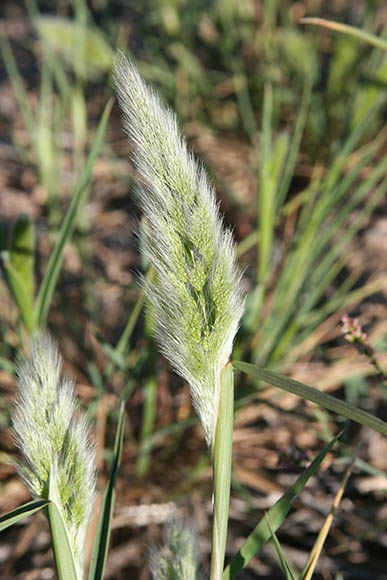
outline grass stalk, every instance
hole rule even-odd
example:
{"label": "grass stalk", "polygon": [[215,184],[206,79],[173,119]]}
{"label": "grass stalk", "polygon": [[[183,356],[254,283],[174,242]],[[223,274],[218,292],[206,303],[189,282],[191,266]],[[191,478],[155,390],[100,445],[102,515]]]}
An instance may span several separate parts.
{"label": "grass stalk", "polygon": [[223,572],[227,533],[231,479],[233,418],[234,404],[234,375],[232,365],[227,365],[222,371],[220,381],[220,387],[215,435],[212,451],[213,475],[213,510],[212,547],[210,580],[220,580]]}

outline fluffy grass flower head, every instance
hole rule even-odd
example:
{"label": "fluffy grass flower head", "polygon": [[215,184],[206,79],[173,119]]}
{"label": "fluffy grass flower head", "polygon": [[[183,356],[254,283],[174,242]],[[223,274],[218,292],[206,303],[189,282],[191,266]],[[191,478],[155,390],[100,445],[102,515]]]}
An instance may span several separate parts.
{"label": "fluffy grass flower head", "polygon": [[133,158],[138,175],[140,204],[145,217],[144,233],[147,256],[155,271],[154,280],[146,285],[146,293],[153,310],[156,337],[162,351],[179,374],[189,382],[194,405],[204,428],[208,447],[212,447],[215,429],[221,370],[227,363],[243,309],[240,288],[240,273],[236,265],[234,248],[231,233],[224,227],[219,213],[214,191],[203,168],[197,163],[181,135],[174,113],[165,107],[153,90],[146,85],[135,68],[123,55],[116,56],[114,80],[123,116],[123,123],[132,146]]}
{"label": "fluffy grass flower head", "polygon": [[15,441],[22,454],[22,459],[16,467],[34,498],[51,499],[59,509],[66,527],[78,570],[79,578],[83,577],[83,557],[85,537],[94,500],[95,475],[94,458],[95,452],[89,436],[89,429],[84,417],[77,412],[73,380],[61,377],[62,360],[54,343],[46,334],[37,337],[30,345],[28,357],[20,360],[17,369],[17,377],[19,396],[12,417],[12,425]]}
{"label": "fluffy grass flower head", "polygon": [[183,522],[175,521],[170,521],[167,526],[165,544],[160,550],[156,550],[151,553],[150,562],[150,566],[153,580],[199,580],[204,577],[200,572],[199,560],[196,534],[194,530]]}

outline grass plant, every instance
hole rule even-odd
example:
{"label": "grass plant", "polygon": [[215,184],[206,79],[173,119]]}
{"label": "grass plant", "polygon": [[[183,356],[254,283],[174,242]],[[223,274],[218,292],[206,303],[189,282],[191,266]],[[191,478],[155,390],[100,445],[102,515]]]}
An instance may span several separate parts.
{"label": "grass plant", "polygon": [[[50,525],[57,571],[60,578],[82,578],[85,537],[93,506],[95,481],[94,448],[89,441],[88,427],[84,418],[76,417],[74,386],[72,380],[60,378],[62,362],[55,345],[47,336],[43,335],[33,341],[28,358],[19,363],[18,370],[19,397],[12,418],[12,427],[16,443],[22,455],[22,459],[17,465],[19,474],[28,487],[32,496],[38,499],[51,501],[46,508]],[[65,549],[67,541],[70,549]]]}

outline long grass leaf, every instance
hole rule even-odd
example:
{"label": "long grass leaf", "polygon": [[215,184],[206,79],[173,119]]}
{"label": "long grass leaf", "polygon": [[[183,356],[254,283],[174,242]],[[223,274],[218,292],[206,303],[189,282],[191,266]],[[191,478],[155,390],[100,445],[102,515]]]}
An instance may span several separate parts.
{"label": "long grass leaf", "polygon": [[50,501],[46,509],[50,527],[52,546],[57,574],[59,580],[81,580],[81,577],[77,573],[74,556],[70,543],[67,530],[60,512],[56,505]]}
{"label": "long grass leaf", "polygon": [[312,93],[312,85],[308,80],[305,84],[300,106],[291,141],[289,147],[287,159],[283,169],[283,172],[276,197],[276,210],[280,209],[286,197],[293,176],[299,150],[308,112]]}
{"label": "long grass leaf", "polygon": [[260,368],[248,363],[237,361],[233,361],[233,366],[237,369],[249,375],[317,404],[318,405],[363,425],[369,427],[382,434],[387,436],[387,423],[372,415],[347,403],[309,386],[266,369]]}
{"label": "long grass leaf", "polygon": [[212,453],[213,472],[214,508],[212,532],[211,576],[211,580],[220,580],[223,570],[226,544],[230,495],[232,452],[232,438],[234,407],[234,372],[232,366],[228,365],[222,371],[220,380],[221,384],[217,413],[216,429]]}
{"label": "long grass leaf", "polygon": [[35,513],[43,508],[49,504],[51,500],[34,500],[23,505],[5,514],[0,517],[0,532],[7,528],[15,524],[19,521]]}
{"label": "long grass leaf", "polygon": [[111,523],[114,507],[116,482],[122,453],[123,440],[125,429],[125,405],[123,401],[121,404],[113,457],[113,461],[101,508],[93,549],[88,579],[91,580],[102,580],[104,573],[109,545],[111,527]]}
{"label": "long grass leaf", "polygon": [[280,544],[280,543],[272,527],[269,518],[265,512],[265,517],[267,525],[270,531],[271,536],[279,561],[283,573],[287,580],[295,580],[295,577]]}
{"label": "long grass leaf", "polygon": [[80,209],[85,201],[88,193],[92,170],[100,149],[111,109],[113,100],[109,100],[106,106],[98,126],[96,134],[83,172],[79,180],[73,195],[57,239],[49,259],[47,266],[38,294],[35,307],[35,314],[38,326],[42,326],[45,322],[62,264],[66,242],[70,239],[76,225]]}
{"label": "long grass leaf", "polygon": [[[282,523],[289,511],[298,495],[304,488],[311,476],[313,476],[327,455],[342,433],[332,439],[317,456],[310,465],[298,478],[295,482],[270,509],[267,513],[272,528],[275,532]],[[269,540],[271,535],[265,517],[263,517],[248,537],[238,552],[232,559],[224,571],[222,580],[233,580],[242,569],[245,568],[261,547]]]}

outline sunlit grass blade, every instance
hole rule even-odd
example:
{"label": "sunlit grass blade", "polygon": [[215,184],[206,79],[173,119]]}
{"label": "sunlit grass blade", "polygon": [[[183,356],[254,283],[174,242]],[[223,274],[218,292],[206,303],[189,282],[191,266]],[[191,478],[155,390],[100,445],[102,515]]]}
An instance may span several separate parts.
{"label": "sunlit grass blade", "polygon": [[305,566],[300,575],[299,580],[311,580],[314,570],[328,534],[333,521],[334,516],[342,497],[347,483],[356,461],[356,458],[359,450],[359,446],[353,456],[352,463],[348,466],[341,484],[337,492],[330,511],[322,527],[321,528],[315,543]]}
{"label": "sunlit grass blade", "polygon": [[[309,334],[317,322],[324,319],[328,314],[342,307],[349,296],[356,280],[348,276],[342,286],[338,286],[322,306],[316,307],[325,290],[344,267],[346,263],[346,257],[345,250],[350,242],[386,194],[387,186],[387,178],[373,191],[372,197],[358,210],[358,214],[337,240],[323,255],[321,250],[321,257],[308,278],[307,284],[309,289],[291,321],[286,331],[281,335],[271,356],[273,361],[281,360],[289,351],[289,346],[296,341],[296,334],[300,334],[308,320],[307,334]],[[338,234],[340,227],[344,228],[344,217],[352,214],[356,201],[352,201],[350,208],[344,208],[344,212],[338,212],[335,219],[335,224],[327,228],[332,239]],[[363,190],[360,202],[368,193],[367,189],[375,187],[375,183],[370,182]],[[379,177],[385,173],[386,168],[382,166],[378,168]],[[352,195],[353,200],[357,192]]]}
{"label": "sunlit grass blade", "polygon": [[35,255],[35,228],[33,223],[28,216],[23,214],[18,216],[12,228],[10,250],[10,257],[12,264],[17,271],[24,286],[26,292],[31,298],[32,303],[34,299],[35,285],[34,269]]}
{"label": "sunlit grass blade", "polygon": [[[272,529],[276,531],[285,519],[297,496],[303,489],[308,481],[315,473],[333,446],[342,434],[342,432],[332,439],[317,456],[306,470],[300,475],[296,481],[267,512],[266,517],[269,518]],[[238,552],[232,559],[223,574],[222,580],[233,580],[242,569],[246,567],[258,551],[272,536],[265,517],[263,517],[246,540]]]}
{"label": "sunlit grass blade", "polygon": [[89,573],[88,580],[102,580],[104,573],[109,545],[112,518],[114,506],[116,482],[122,453],[123,440],[125,429],[125,405],[123,401],[121,404],[115,442],[113,460],[107,485],[105,490],[97,527]]}
{"label": "sunlit grass blade", "polygon": [[281,546],[279,541],[272,527],[269,518],[265,512],[265,517],[267,525],[270,531],[271,536],[279,561],[283,573],[287,580],[295,580],[295,577],[284,553]]}
{"label": "sunlit grass blade", "polygon": [[155,377],[150,377],[144,386],[144,403],[142,416],[139,448],[136,469],[137,475],[140,479],[145,477],[148,471],[150,463],[150,454],[151,448],[147,443],[148,438],[152,433],[155,421],[156,413],[157,391],[157,382]]}
{"label": "sunlit grass blade", "polygon": [[109,100],[106,106],[98,126],[96,134],[84,169],[73,194],[70,204],[62,225],[57,239],[49,259],[38,294],[35,307],[35,314],[38,327],[42,326],[45,322],[62,264],[64,253],[65,244],[70,239],[76,225],[80,210],[85,202],[88,193],[92,170],[101,147],[113,101]]}
{"label": "sunlit grass blade", "polygon": [[[281,359],[281,354],[293,346],[298,336],[298,317],[305,312],[306,304],[310,309],[315,305],[310,303],[311,297],[318,301],[319,296],[323,296],[330,282],[330,265],[336,258],[339,246],[350,241],[360,226],[361,222],[372,209],[383,194],[384,184],[376,185],[385,172],[383,159],[378,162],[367,179],[361,181],[353,194],[349,194],[360,176],[361,167],[376,156],[385,139],[382,132],[377,140],[377,146],[373,143],[353,153],[354,148],[381,105],[378,102],[346,140],[323,180],[316,176],[307,190],[308,194],[304,200],[290,248],[285,254],[271,297],[270,304],[263,323],[255,325],[256,331],[252,342],[253,352],[252,361],[259,366],[270,366]],[[358,217],[345,234],[341,235],[350,211],[359,208]],[[352,154],[358,162],[350,170],[346,170]],[[303,328],[307,333],[309,328]]]}
{"label": "sunlit grass blade", "polygon": [[305,84],[300,106],[298,113],[296,122],[289,146],[287,157],[283,170],[276,196],[276,209],[278,210],[282,209],[282,206],[288,192],[291,181],[294,174],[297,158],[305,125],[311,99],[312,91],[312,84],[308,80]]}
{"label": "sunlit grass blade", "polygon": [[262,118],[262,132],[261,155],[259,174],[259,188],[258,207],[259,211],[258,220],[259,225],[258,266],[257,279],[258,283],[263,284],[267,278],[272,248],[275,220],[276,194],[277,187],[281,171],[288,148],[288,138],[286,134],[280,135],[274,145],[272,142],[272,130],[273,94],[271,86],[269,85],[265,87]]}
{"label": "sunlit grass blade", "polygon": [[223,571],[227,534],[230,492],[232,457],[232,438],[234,407],[234,372],[232,366],[228,365],[222,371],[220,379],[221,385],[219,397],[215,435],[212,451],[213,477],[213,488],[214,492],[213,509],[212,542],[211,567],[211,580],[220,580]]}
{"label": "sunlit grass blade", "polygon": [[9,285],[14,299],[17,305],[22,319],[28,331],[32,333],[35,327],[34,314],[34,299],[35,287],[34,268],[35,246],[35,233],[34,226],[30,219],[24,215],[20,215],[13,226],[9,251],[5,251],[1,254]]}
{"label": "sunlit grass blade", "polygon": [[343,401],[340,400],[316,389],[267,369],[259,368],[251,364],[239,361],[233,361],[232,363],[235,368],[251,376],[303,398],[345,417],[370,428],[384,435],[387,435],[387,423],[376,417]]}
{"label": "sunlit grass blade", "polygon": [[7,528],[15,524],[25,518],[39,511],[50,503],[50,500],[34,500],[23,505],[1,516],[0,517],[0,532]]}
{"label": "sunlit grass blade", "polygon": [[315,17],[305,17],[300,20],[301,23],[306,24],[310,24],[319,26],[346,34],[356,38],[383,50],[387,51],[387,40],[379,37],[366,31],[346,24]]}
{"label": "sunlit grass blade", "polygon": [[77,574],[74,556],[71,547],[67,531],[60,512],[55,504],[49,501],[46,511],[50,527],[52,546],[57,574],[59,580],[83,580]]}
{"label": "sunlit grass blade", "polygon": [[34,309],[34,305],[31,300],[31,296],[27,293],[23,283],[23,281],[18,272],[12,264],[9,252],[3,251],[1,254],[3,266],[6,272],[9,286],[11,290],[14,301],[18,307],[21,318],[25,326],[29,333],[32,333],[35,327]]}
{"label": "sunlit grass blade", "polygon": [[[387,285],[387,274],[377,278],[359,288],[349,291],[346,287],[346,281],[343,283],[329,300],[322,306],[311,311],[300,317],[300,323],[307,328],[311,325],[315,326],[322,322],[322,325],[332,313],[336,312],[340,309],[350,310],[356,305],[366,298],[384,290]],[[300,334],[300,342],[284,354],[284,359],[287,363],[295,360],[302,355],[316,347],[319,342],[318,334],[319,330],[318,325],[314,332],[306,331]],[[341,291],[341,286],[344,286],[343,290]]]}

